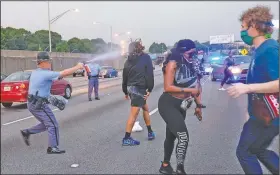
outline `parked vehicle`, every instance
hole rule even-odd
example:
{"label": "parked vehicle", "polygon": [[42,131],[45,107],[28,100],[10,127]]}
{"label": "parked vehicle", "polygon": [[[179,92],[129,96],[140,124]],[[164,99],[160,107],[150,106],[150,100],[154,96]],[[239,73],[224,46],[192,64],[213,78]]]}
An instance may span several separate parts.
{"label": "parked vehicle", "polygon": [[[233,56],[235,63],[235,65],[230,67],[229,68],[233,76],[227,81],[227,83],[238,82],[245,82],[246,80],[248,70],[252,57],[250,56],[234,55],[236,56]],[[212,81],[216,81],[218,79],[223,79],[224,77],[224,59],[216,64],[213,64],[212,66],[213,70],[211,76]]]}
{"label": "parked vehicle", "polygon": [[111,66],[102,66],[101,69],[99,76],[101,77],[108,78],[118,77],[118,71],[114,68]]}
{"label": "parked vehicle", "polygon": [[1,73],[1,83],[2,81],[3,80],[8,76],[6,75]]}
{"label": "parked vehicle", "polygon": [[78,70],[73,73],[73,77],[76,77],[78,75],[84,76],[85,74],[85,70],[84,69],[80,69]]}
{"label": "parked vehicle", "polygon": [[[3,106],[9,108],[7,107],[11,107],[14,102],[20,102],[24,103],[27,102],[28,90],[29,86],[29,82],[32,71],[28,70],[29,71],[21,71],[13,73],[6,78],[1,82],[1,91],[0,100]],[[71,98],[72,88],[71,84],[66,80],[62,78],[61,79],[55,80],[52,85],[51,90],[51,94],[64,96],[65,98],[69,99]]]}

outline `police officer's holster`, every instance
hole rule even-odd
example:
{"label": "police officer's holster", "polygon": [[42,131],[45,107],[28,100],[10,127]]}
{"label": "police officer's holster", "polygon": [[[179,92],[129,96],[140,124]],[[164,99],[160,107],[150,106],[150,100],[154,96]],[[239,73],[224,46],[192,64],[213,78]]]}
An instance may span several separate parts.
{"label": "police officer's holster", "polygon": [[35,109],[40,110],[38,109],[42,109],[43,105],[44,105],[49,103],[47,98],[40,97],[38,96],[38,92],[37,90],[36,95],[30,94],[28,96],[28,102],[33,104],[34,106],[35,104]]}

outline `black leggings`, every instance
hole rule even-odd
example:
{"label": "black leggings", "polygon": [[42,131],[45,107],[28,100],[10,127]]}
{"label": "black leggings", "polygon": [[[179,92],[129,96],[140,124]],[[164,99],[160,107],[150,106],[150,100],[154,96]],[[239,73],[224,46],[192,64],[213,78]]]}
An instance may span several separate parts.
{"label": "black leggings", "polygon": [[225,83],[232,75],[229,69],[227,68],[225,68],[224,73],[224,78],[221,83],[221,85],[222,87]]}
{"label": "black leggings", "polygon": [[165,163],[169,163],[173,150],[174,146],[174,142],[177,137],[178,141],[176,148],[176,151],[177,165],[185,163],[184,162],[185,158],[189,140],[189,136],[187,128],[185,122],[186,115],[186,111],[182,110],[180,106],[183,100],[179,99],[176,98],[167,93],[163,93],[159,99],[158,106],[159,112],[163,119],[166,123],[166,138],[164,144],[164,161]]}

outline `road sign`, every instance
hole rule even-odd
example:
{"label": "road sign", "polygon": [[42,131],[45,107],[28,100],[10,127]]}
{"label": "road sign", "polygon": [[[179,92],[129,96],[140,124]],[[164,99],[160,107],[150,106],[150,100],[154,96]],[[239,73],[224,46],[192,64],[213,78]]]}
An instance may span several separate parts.
{"label": "road sign", "polygon": [[234,34],[230,34],[228,35],[224,35],[210,36],[210,44],[220,44],[233,43],[234,41]]}
{"label": "road sign", "polygon": [[242,51],[241,49],[241,54],[243,55],[247,55],[248,53],[247,49],[243,49]]}

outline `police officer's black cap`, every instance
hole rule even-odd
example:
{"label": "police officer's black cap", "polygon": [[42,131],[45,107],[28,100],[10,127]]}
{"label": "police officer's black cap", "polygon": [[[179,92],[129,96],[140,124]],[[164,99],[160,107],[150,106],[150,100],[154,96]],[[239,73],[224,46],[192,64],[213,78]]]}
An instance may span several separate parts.
{"label": "police officer's black cap", "polygon": [[48,52],[39,52],[37,55],[37,59],[35,60],[32,61],[50,61],[51,59]]}

